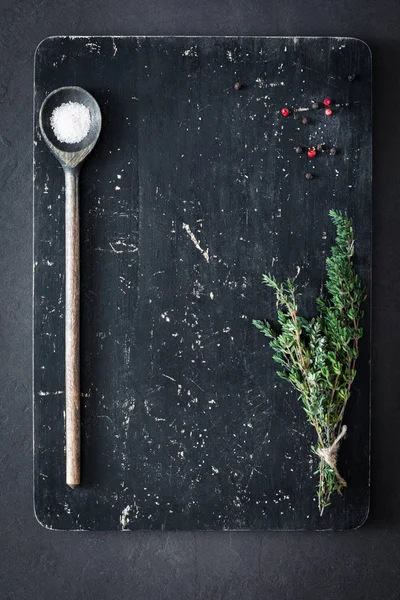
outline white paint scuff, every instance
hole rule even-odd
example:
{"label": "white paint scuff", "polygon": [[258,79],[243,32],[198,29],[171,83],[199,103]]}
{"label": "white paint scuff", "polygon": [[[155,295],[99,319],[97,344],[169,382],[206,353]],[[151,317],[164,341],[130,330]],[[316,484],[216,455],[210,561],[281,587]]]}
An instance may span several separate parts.
{"label": "white paint scuff", "polygon": [[115,57],[115,54],[116,56],[118,50],[115,42],[114,38],[112,38],[113,52],[113,57]]}
{"label": "white paint scuff", "polygon": [[183,51],[182,56],[191,57],[197,57],[198,55],[197,48],[196,46],[192,46],[192,47]]}
{"label": "white paint scuff", "polygon": [[209,256],[209,252],[208,248],[205,250],[201,247],[198,241],[192,231],[189,225],[183,222],[182,226],[183,228],[187,233],[189,237],[198,251],[201,253],[206,262],[209,262],[210,258]]}
{"label": "white paint scuff", "polygon": [[132,509],[132,506],[128,504],[122,511],[120,518],[120,522],[122,530],[123,530],[127,529],[127,525],[128,525],[130,521],[130,517],[129,514]]}

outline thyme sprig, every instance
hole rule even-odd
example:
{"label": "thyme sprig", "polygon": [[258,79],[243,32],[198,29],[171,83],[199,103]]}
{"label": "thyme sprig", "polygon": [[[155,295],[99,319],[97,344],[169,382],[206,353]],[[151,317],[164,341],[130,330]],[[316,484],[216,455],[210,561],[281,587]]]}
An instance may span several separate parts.
{"label": "thyme sprig", "polygon": [[300,316],[296,295],[296,278],[290,278],[280,283],[270,274],[263,276],[263,282],[274,290],[277,301],[277,319],[280,327],[278,332],[267,320],[253,320],[253,324],[270,339],[270,345],[274,352],[273,358],[282,368],[277,374],[292,385],[298,393],[309,421],[315,429],[317,439],[312,451],[320,457],[319,466],[318,502],[320,515],[330,503],[332,493],[341,492],[346,483],[339,473],[336,464],[339,445],[346,432],[343,418],[356,372],[356,362],[359,352],[359,341],[363,333],[360,322],[364,314],[361,308],[365,295],[362,285],[353,265],[354,249],[354,234],[352,220],[339,211],[330,210],[329,214],[336,228],[336,241],[326,262],[327,276],[324,295],[317,299],[318,316],[310,319]]}

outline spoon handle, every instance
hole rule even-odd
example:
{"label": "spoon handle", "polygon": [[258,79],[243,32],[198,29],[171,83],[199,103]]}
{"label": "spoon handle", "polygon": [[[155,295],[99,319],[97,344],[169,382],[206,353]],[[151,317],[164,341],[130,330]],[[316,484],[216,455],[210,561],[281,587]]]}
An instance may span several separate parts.
{"label": "spoon handle", "polygon": [[65,168],[65,304],[65,375],[66,397],[66,482],[72,489],[80,484],[80,355],[79,346],[80,288],[79,241],[79,205],[78,186],[79,170],[75,168]]}

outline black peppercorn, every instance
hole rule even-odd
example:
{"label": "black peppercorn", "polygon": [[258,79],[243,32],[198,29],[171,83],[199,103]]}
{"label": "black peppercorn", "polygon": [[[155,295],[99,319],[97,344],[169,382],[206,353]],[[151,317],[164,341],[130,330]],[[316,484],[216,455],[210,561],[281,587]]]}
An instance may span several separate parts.
{"label": "black peppercorn", "polygon": [[311,106],[313,110],[314,109],[319,109],[319,105],[320,107],[319,103],[315,102],[312,102]]}
{"label": "black peppercorn", "polygon": [[308,172],[308,173],[305,174],[305,176],[307,180],[311,180],[313,179],[313,175],[312,174]]}
{"label": "black peppercorn", "polygon": [[303,117],[302,120],[302,124],[306,125],[309,124],[309,119],[307,117]]}
{"label": "black peppercorn", "polygon": [[333,156],[337,154],[337,149],[334,147],[332,147],[329,152],[330,155]]}
{"label": "black peppercorn", "polygon": [[238,82],[237,81],[234,85],[234,89],[236,90],[240,90],[242,88],[242,84]]}
{"label": "black peppercorn", "polygon": [[348,74],[347,80],[351,82],[355,80],[356,76],[355,74],[350,74],[349,76]]}
{"label": "black peppercorn", "polygon": [[301,154],[303,152],[303,148],[301,146],[297,146],[295,149],[295,151],[297,154]]}
{"label": "black peppercorn", "polygon": [[316,148],[319,152],[322,152],[324,149],[324,145],[320,143],[320,144],[317,145]]}

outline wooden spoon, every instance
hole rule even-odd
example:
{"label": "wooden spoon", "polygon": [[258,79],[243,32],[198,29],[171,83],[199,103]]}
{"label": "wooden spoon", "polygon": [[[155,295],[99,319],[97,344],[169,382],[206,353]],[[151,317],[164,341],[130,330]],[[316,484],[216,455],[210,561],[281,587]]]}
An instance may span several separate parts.
{"label": "wooden spoon", "polygon": [[[39,114],[39,125],[44,139],[52,152],[62,165],[65,176],[65,380],[66,412],[66,482],[72,489],[80,484],[80,363],[79,340],[80,288],[79,244],[79,208],[78,183],[81,164],[96,144],[101,128],[101,112],[96,100],[85,90],[79,87],[62,87],[49,94],[43,102]],[[65,143],[58,140],[51,126],[51,117],[55,108],[67,102],[77,102],[87,107],[90,112],[90,126],[87,135],[79,143]]]}

